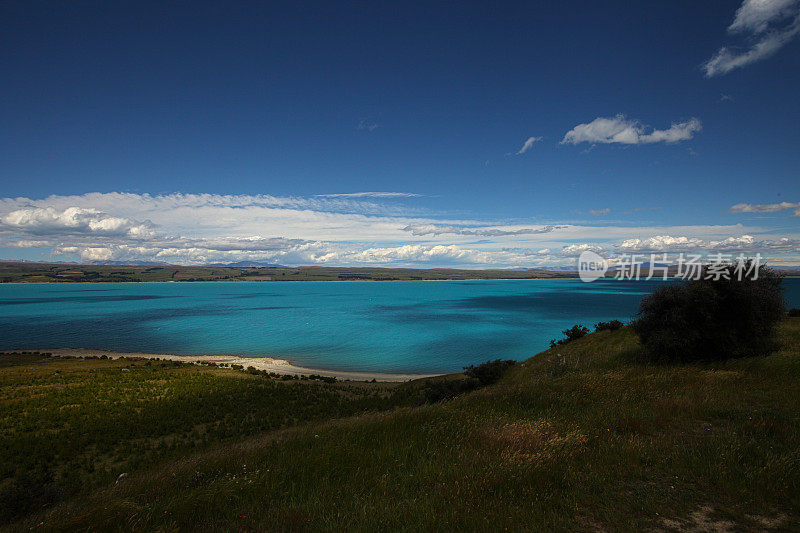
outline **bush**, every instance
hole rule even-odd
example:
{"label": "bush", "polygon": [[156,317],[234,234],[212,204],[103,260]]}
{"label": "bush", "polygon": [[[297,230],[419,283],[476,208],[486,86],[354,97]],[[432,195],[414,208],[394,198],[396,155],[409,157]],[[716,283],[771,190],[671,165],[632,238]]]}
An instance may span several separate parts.
{"label": "bush", "polygon": [[499,380],[505,371],[517,362],[513,360],[503,360],[497,359],[497,360],[485,362],[476,366],[472,365],[464,367],[464,373],[469,377],[477,379],[482,387],[494,383]]}
{"label": "bush", "polygon": [[435,403],[447,399],[451,399],[460,394],[474,390],[479,387],[479,382],[473,378],[466,379],[432,380],[424,384],[421,390],[424,403]]}
{"label": "bush", "polygon": [[796,308],[793,308],[788,311],[788,316],[791,317],[800,317],[800,309]]}
{"label": "bush", "polygon": [[559,345],[563,345],[580,338],[590,333],[589,329],[582,325],[579,324],[567,329],[562,332],[565,336],[565,338],[557,340],[550,340],[550,347],[552,348]]}
{"label": "bush", "polygon": [[685,362],[699,360],[716,360],[766,354],[772,350],[775,328],[786,312],[782,292],[780,275],[761,266],[756,273],[738,280],[732,264],[727,267],[729,279],[704,279],[709,271],[705,268],[700,279],[662,286],[641,301],[638,317],[632,325],[643,345],[647,356],[652,360],[668,362]]}
{"label": "bush", "polygon": [[613,320],[606,322],[600,322],[595,325],[595,332],[598,332],[607,330],[611,331],[615,331],[619,329],[625,325],[621,321],[617,320]]}

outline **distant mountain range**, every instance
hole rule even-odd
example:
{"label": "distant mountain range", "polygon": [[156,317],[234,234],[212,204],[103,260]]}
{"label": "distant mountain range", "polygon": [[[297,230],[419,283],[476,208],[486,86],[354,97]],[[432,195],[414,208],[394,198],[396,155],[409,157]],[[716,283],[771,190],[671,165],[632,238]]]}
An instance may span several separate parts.
{"label": "distant mountain range", "polygon": [[96,260],[92,261],[76,263],[63,263],[66,264],[73,264],[84,265],[88,264],[95,265],[128,266],[170,266],[170,263],[157,261],[124,261],[102,260]]}
{"label": "distant mountain range", "polygon": [[[251,261],[237,261],[239,262],[221,263],[212,263],[195,266],[214,267],[265,268],[292,268],[283,265],[265,262]],[[157,261],[123,261],[101,260],[96,260],[77,264],[105,265],[116,266],[180,266],[169,263]]]}
{"label": "distant mountain range", "polygon": [[237,261],[239,262],[221,263],[212,263],[204,266],[221,267],[247,267],[270,268],[292,268],[287,266],[278,264],[264,262],[252,261]]}

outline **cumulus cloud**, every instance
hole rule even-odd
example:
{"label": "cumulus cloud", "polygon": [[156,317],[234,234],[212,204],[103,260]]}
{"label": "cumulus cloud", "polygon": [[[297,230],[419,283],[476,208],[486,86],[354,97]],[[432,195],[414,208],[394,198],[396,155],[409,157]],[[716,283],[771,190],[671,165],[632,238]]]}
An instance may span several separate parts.
{"label": "cumulus cloud", "polygon": [[685,122],[673,123],[668,129],[662,130],[654,129],[648,133],[648,128],[635,120],[629,120],[624,115],[620,114],[611,118],[599,117],[589,123],[579,124],[565,134],[561,144],[571,144],[576,145],[584,142],[594,144],[610,144],[614,143],[630,145],[658,143],[659,142],[674,143],[691,139],[695,133],[703,129],[700,119],[693,118]]}
{"label": "cumulus cloud", "polygon": [[212,262],[229,262],[245,260],[307,264],[319,263],[335,251],[335,246],[329,243],[319,242],[310,242],[294,239],[271,238],[267,239],[256,238],[246,239],[202,239],[169,238],[140,243],[122,242],[85,242],[74,244],[62,244],[55,247],[53,251],[54,255],[74,255],[85,261],[143,261],[164,262],[172,264],[202,264]]}
{"label": "cumulus cloud", "polygon": [[519,155],[523,154],[529,150],[535,143],[541,141],[543,137],[530,137],[525,141],[523,145],[517,153]]}
{"label": "cumulus cloud", "polygon": [[434,235],[434,236],[447,234],[475,236],[490,236],[494,237],[501,236],[526,235],[549,233],[565,226],[559,226],[549,225],[538,228],[505,229],[499,228],[468,228],[453,226],[430,224],[407,225],[402,229],[416,236]]}
{"label": "cumulus cloud", "polygon": [[346,257],[350,262],[369,263],[414,263],[435,261],[440,262],[478,263],[485,264],[493,263],[492,254],[488,252],[483,252],[461,248],[454,245],[436,245],[432,246],[414,245],[402,245],[397,247],[381,248],[369,248],[362,251],[350,253]]}
{"label": "cumulus cloud", "polygon": [[742,203],[734,205],[730,208],[730,212],[735,213],[769,213],[778,212],[786,210],[794,209],[793,217],[800,217],[800,202],[779,202],[781,203],[765,204],[756,204]]}
{"label": "cumulus cloud", "polygon": [[586,251],[591,251],[597,253],[601,253],[604,248],[596,244],[584,243],[579,244],[573,244],[562,247],[561,254],[562,256],[571,257],[578,257],[582,253]]}
{"label": "cumulus cloud", "polygon": [[769,57],[796,37],[800,31],[800,0],[745,0],[736,12],[734,20],[728,28],[728,33],[744,35],[748,44],[745,49],[720,48],[715,55],[702,65],[707,78],[725,74],[735,69],[743,67]]}
{"label": "cumulus cloud", "polygon": [[63,210],[58,210],[52,207],[30,207],[12,211],[0,218],[0,227],[16,230],[25,233],[41,235],[54,234],[86,234],[109,235],[125,235],[132,238],[148,238],[154,234],[155,230],[153,223],[149,221],[140,222],[129,218],[113,216],[95,209],[89,209],[78,207],[70,207]]}
{"label": "cumulus cloud", "polygon": [[[375,200],[377,215],[363,212],[374,208],[357,198],[300,198],[290,197],[182,194],[156,196],[125,193],[93,193],[84,195],[54,196],[37,200],[26,198],[0,198],[0,258],[16,258],[19,249],[39,250],[43,259],[98,261],[148,261],[178,264],[198,264],[249,260],[292,265],[364,265],[372,263],[388,266],[447,266],[471,268],[501,268],[567,265],[584,249],[601,250],[608,254],[619,253],[618,245],[635,237],[642,242],[625,244],[624,250],[669,249],[665,236],[679,235],[671,243],[674,249],[692,247],[695,238],[712,251],[743,248],[767,250],[775,254],[797,254],[797,235],[763,237],[764,228],[743,225],[642,227],[599,225],[586,226],[570,225],[487,225],[481,221],[432,219],[417,216],[383,214]],[[751,210],[774,209],[751,205]]]}
{"label": "cumulus cloud", "polygon": [[635,253],[679,253],[683,252],[704,253],[742,253],[746,254],[765,253],[781,253],[800,252],[800,239],[794,239],[786,237],[775,239],[758,239],[751,235],[733,236],[718,240],[693,238],[682,236],[675,237],[667,235],[663,235],[640,239],[627,239],[615,248],[616,252],[628,254]]}
{"label": "cumulus cloud", "polygon": [[665,235],[641,239],[625,239],[616,249],[623,253],[652,252],[664,252],[694,250],[705,246],[705,242],[700,239],[684,237],[674,237]]}

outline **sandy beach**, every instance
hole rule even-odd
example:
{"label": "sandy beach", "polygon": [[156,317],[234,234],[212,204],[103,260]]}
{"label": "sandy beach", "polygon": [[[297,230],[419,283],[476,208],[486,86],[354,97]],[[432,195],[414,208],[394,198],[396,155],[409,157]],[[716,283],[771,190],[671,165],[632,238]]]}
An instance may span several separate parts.
{"label": "sandy beach", "polygon": [[[259,370],[263,370],[282,375],[316,375],[336,378],[340,380],[361,381],[400,382],[437,375],[435,374],[409,374],[341,371],[305,368],[293,365],[288,360],[268,357],[244,357],[232,355],[209,355],[199,356],[129,352],[118,352],[103,350],[62,348],[62,349],[24,350],[28,351],[37,351],[50,353],[55,356],[66,357],[85,357],[105,355],[109,358],[116,359],[121,357],[130,358],[171,360],[200,364],[210,362],[219,365],[241,365],[246,368],[251,366]],[[14,352],[13,349],[2,353]]]}

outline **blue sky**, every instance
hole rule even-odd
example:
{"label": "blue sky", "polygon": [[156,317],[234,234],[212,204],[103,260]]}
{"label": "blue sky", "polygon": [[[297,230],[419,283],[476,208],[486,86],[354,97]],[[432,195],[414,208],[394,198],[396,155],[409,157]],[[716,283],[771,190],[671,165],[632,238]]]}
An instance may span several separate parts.
{"label": "blue sky", "polygon": [[762,252],[782,264],[800,264],[800,38],[799,0],[747,0],[743,2],[623,2],[435,3],[418,7],[395,3],[194,3],[7,2],[0,5],[0,118],[0,259],[161,261],[183,263],[255,260],[288,264],[325,264],[496,267],[526,267],[570,264],[577,249],[601,249],[607,254],[693,251]]}

